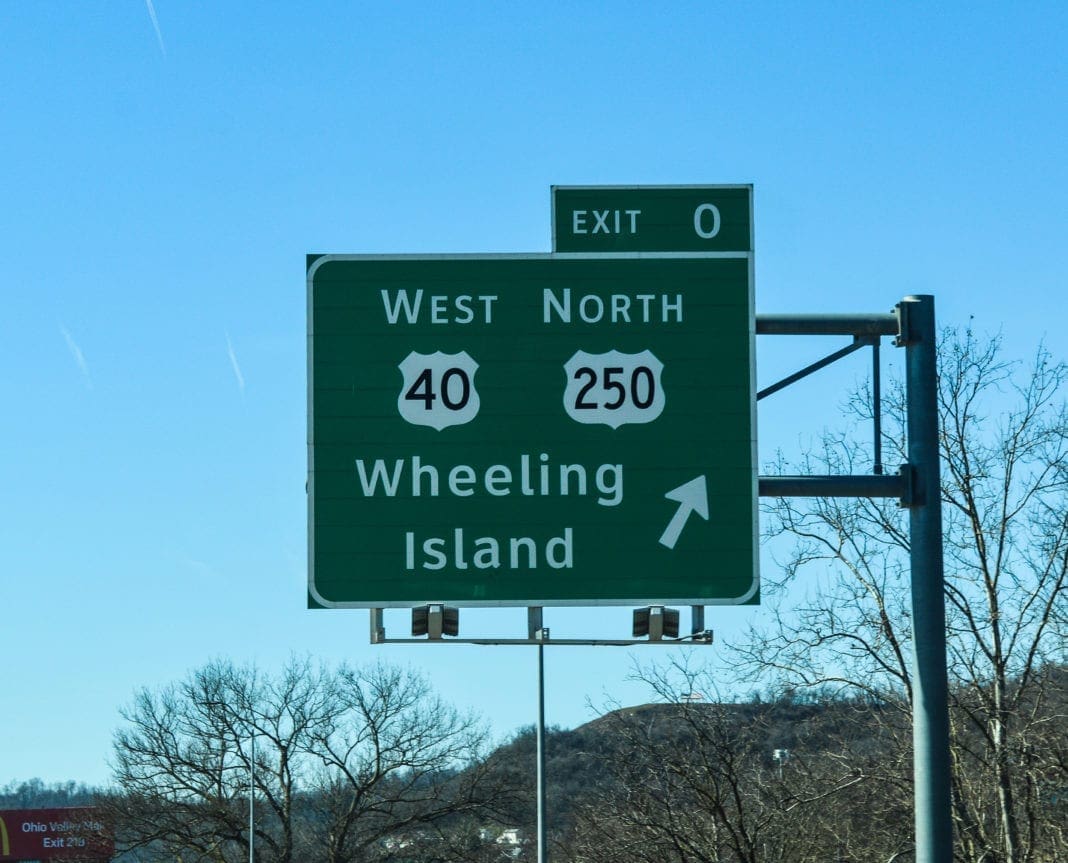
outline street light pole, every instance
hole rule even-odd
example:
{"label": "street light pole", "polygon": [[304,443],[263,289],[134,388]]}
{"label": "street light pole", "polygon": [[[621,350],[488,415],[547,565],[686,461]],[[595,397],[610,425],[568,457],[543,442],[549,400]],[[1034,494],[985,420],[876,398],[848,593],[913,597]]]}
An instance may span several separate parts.
{"label": "street light pole", "polygon": [[[248,726],[250,745],[249,776],[248,795],[249,799],[248,812],[249,863],[255,863],[254,844],[255,835],[254,830],[255,764],[256,752],[256,731]],[[209,708],[217,707],[232,715],[236,721],[234,727],[234,736],[240,753],[240,739],[237,727],[244,723],[239,714],[224,701],[211,700],[206,702]]]}
{"label": "street light pole", "polygon": [[254,854],[254,810],[255,776],[256,738],[254,731],[251,735],[250,773],[249,780],[249,863],[254,863],[255,859]]}

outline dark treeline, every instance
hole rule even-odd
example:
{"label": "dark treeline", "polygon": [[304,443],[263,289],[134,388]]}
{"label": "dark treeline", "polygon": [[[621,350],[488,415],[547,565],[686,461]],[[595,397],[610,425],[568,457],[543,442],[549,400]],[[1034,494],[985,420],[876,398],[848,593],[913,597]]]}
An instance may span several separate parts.
{"label": "dark treeline", "polygon": [[[550,729],[546,742],[551,859],[576,863],[859,863],[912,860],[911,722],[901,697],[835,697],[829,692],[732,703],[707,702],[680,690],[675,700],[616,709],[575,730]],[[535,859],[535,739],[528,727],[491,751],[472,750],[466,763],[453,759],[420,771],[418,749],[434,741],[405,721],[367,734],[379,747],[369,760],[349,763],[362,785],[343,784],[335,774],[298,767],[297,746],[290,751],[295,781],[286,809],[280,809],[270,772],[280,755],[266,739],[255,756],[266,777],[257,780],[257,861],[391,861],[409,863]],[[168,753],[165,734],[151,760],[178,775],[190,769],[182,787],[129,782],[120,771],[117,788],[105,793],[71,783],[50,786],[35,780],[3,788],[0,804],[10,808],[97,804],[109,811],[116,825],[122,861],[247,861],[247,773],[223,766],[212,789],[190,782],[196,771],[212,772],[233,753],[208,745]],[[1034,739],[1013,768],[1035,793],[1014,803],[1028,828],[1025,861],[1043,863],[1068,860],[1068,666],[1052,663],[1030,678],[1033,691],[1020,696],[1033,710],[1026,723],[1048,731],[1042,740]],[[979,812],[996,832],[996,795],[982,785],[985,765],[968,761],[980,748],[965,725],[954,723],[955,786],[964,797],[955,812]],[[993,847],[972,858],[966,836],[969,825],[958,817],[959,860],[1002,860]],[[384,758],[403,739],[418,743],[391,777]],[[669,695],[670,668],[643,672],[659,696]],[[407,675],[378,667],[373,673],[395,684]],[[340,842],[339,825],[350,832],[350,840]],[[132,742],[120,732],[117,747]],[[169,729],[191,731],[177,721]],[[233,669],[215,664],[212,673]]]}
{"label": "dark treeline", "polygon": [[0,788],[0,809],[57,808],[91,805],[100,796],[101,790],[73,781],[46,783],[37,778],[13,782]]}

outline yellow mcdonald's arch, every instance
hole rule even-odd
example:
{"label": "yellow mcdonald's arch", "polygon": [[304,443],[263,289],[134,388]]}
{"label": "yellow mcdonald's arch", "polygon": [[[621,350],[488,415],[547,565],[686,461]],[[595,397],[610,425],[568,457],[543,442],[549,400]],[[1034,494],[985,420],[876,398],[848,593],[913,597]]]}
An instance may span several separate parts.
{"label": "yellow mcdonald's arch", "polygon": [[0,853],[6,856],[10,854],[10,849],[9,840],[5,820],[0,816]]}

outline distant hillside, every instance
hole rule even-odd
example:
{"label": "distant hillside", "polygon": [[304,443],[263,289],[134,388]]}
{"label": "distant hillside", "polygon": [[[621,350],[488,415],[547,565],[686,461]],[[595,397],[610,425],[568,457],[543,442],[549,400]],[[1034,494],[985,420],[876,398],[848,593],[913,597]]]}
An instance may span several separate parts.
{"label": "distant hillside", "polygon": [[10,783],[0,788],[0,809],[55,808],[91,805],[99,792],[99,790],[73,781],[47,784],[35,778],[26,781]]}
{"label": "distant hillside", "polygon": [[[548,728],[546,738],[546,766],[548,813],[555,830],[571,827],[577,808],[599,793],[607,790],[618,781],[616,767],[622,760],[635,759],[635,739],[682,752],[693,745],[694,728],[715,716],[717,722],[745,730],[747,736],[757,735],[754,745],[765,754],[768,765],[774,764],[774,751],[802,752],[811,757],[825,750],[841,751],[843,737],[863,746],[863,738],[871,734],[872,723],[858,721],[858,713],[878,713],[884,708],[854,701],[831,701],[823,703],[801,703],[785,700],[768,703],[651,703],[616,709],[572,730]],[[536,736],[534,727],[525,727],[487,758],[487,764],[500,780],[519,791],[515,803],[502,814],[516,826],[533,829],[536,777]]]}

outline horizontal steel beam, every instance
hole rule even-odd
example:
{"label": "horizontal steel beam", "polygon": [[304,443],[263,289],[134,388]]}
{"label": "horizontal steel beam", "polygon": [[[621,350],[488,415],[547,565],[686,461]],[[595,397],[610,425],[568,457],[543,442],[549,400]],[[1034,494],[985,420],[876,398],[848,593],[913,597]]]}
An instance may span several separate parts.
{"label": "horizontal steel beam", "polygon": [[624,646],[649,645],[680,645],[687,646],[711,644],[713,639],[690,635],[677,638],[664,638],[660,640],[636,639],[600,639],[554,638],[545,640],[516,638],[476,638],[446,637],[439,639],[396,637],[383,636],[371,642],[375,644],[458,644],[504,646]]}
{"label": "horizontal steel beam", "polygon": [[756,314],[756,334],[761,335],[849,335],[860,336],[891,335],[895,336],[899,334],[899,319],[896,313],[881,314],[872,313],[868,314],[839,314],[835,315],[799,314]]}
{"label": "horizontal steel beam", "polygon": [[759,476],[759,496],[764,497],[896,497],[906,501],[908,497],[908,483],[906,474],[892,475],[801,476]]}

